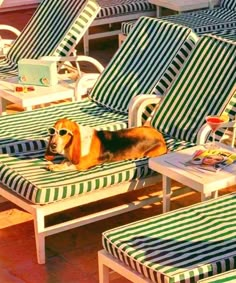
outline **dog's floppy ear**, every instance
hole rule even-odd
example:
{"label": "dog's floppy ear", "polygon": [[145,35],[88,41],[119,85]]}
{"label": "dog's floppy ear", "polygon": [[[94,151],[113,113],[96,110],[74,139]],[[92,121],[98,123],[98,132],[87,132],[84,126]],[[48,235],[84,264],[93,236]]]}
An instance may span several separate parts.
{"label": "dog's floppy ear", "polygon": [[78,125],[74,123],[73,131],[72,129],[73,134],[69,150],[70,152],[70,158],[72,163],[75,164],[79,164],[81,156],[81,145],[80,132],[79,127]]}
{"label": "dog's floppy ear", "polygon": [[55,154],[51,152],[49,147],[50,141],[49,139],[49,141],[46,149],[45,156],[44,156],[46,160],[50,161],[54,160],[55,156]]}

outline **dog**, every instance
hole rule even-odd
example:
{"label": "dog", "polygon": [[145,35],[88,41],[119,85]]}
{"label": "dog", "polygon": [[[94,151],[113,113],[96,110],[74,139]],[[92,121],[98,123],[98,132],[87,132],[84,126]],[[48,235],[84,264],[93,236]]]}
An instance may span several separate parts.
{"label": "dog", "polygon": [[53,164],[52,162],[47,166],[47,170],[53,171],[70,170],[85,170],[103,163],[129,159],[134,159],[144,157],[154,157],[167,153],[167,148],[162,134],[153,128],[148,126],[137,127],[115,131],[98,131],[92,128],[82,126],[68,119],[64,118],[57,121],[53,127],[48,129],[50,137],[45,154],[45,159],[48,161],[52,161],[57,153],[62,155],[66,158],[61,164]]}

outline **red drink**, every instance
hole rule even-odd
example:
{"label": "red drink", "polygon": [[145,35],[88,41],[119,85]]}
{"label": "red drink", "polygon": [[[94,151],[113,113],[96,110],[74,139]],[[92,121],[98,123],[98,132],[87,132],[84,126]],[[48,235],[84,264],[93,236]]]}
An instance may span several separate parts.
{"label": "red drink", "polygon": [[224,122],[224,121],[225,120],[220,117],[218,117],[210,116],[206,118],[207,123],[208,123],[212,130],[212,131],[216,131],[216,130],[219,126],[220,124]]}

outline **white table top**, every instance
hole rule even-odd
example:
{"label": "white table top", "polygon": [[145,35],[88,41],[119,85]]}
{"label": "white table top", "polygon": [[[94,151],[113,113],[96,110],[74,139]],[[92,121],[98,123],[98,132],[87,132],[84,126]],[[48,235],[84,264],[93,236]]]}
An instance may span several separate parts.
{"label": "white table top", "polygon": [[219,5],[220,0],[148,0],[149,2],[158,6],[163,7],[180,12],[184,12],[192,10],[207,8],[208,8],[211,2],[211,5],[215,6]]}
{"label": "white table top", "polygon": [[[198,149],[204,149],[204,147],[199,145],[194,147],[160,156],[160,157],[149,158],[149,167],[155,171],[160,173],[170,178],[190,187],[199,191],[207,190],[208,192],[212,192],[222,188],[236,184],[236,163],[229,166],[217,172],[213,172],[201,170],[201,171],[190,166],[183,165],[183,163],[191,159],[193,153]],[[221,144],[221,147],[229,151],[236,152],[236,150],[228,146]]]}
{"label": "white table top", "polygon": [[15,92],[15,87],[19,85],[18,78],[12,78],[7,81],[0,81],[0,97],[24,107],[32,106],[45,103],[49,103],[55,101],[63,99],[74,98],[74,85],[68,82],[68,83],[64,80],[59,80],[59,83],[57,85],[48,87],[40,86],[34,86],[35,91],[25,93],[21,92]]}

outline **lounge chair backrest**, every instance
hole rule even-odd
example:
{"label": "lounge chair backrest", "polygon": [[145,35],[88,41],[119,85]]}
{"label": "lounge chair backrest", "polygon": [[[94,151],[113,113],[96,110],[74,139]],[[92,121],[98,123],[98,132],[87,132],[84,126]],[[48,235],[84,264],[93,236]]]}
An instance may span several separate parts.
{"label": "lounge chair backrest", "polygon": [[[145,93],[151,93],[156,84],[162,77],[165,71],[168,67],[183,44],[193,33],[189,28],[174,24],[164,21],[146,17],[141,17],[137,22],[125,41],[113,57],[103,73],[98,80],[90,95],[91,99],[108,108],[120,112],[127,113],[129,103],[134,96]],[[194,41],[198,41],[197,36]]]}
{"label": "lounge chair backrest", "polygon": [[232,10],[236,10],[236,1],[234,0],[221,0],[220,5],[223,9],[224,8]]}
{"label": "lounge chair backrest", "polygon": [[192,142],[196,142],[198,132],[200,128],[205,122],[205,116],[210,115],[222,114],[225,111],[232,115],[231,119],[233,119],[235,114],[235,103],[236,95],[235,91],[236,81],[236,43],[212,36],[203,36],[199,41],[185,64],[178,77],[171,88],[165,96],[161,104],[155,113],[152,122],[153,126],[162,132],[168,134],[174,138]]}
{"label": "lounge chair backrest", "polygon": [[19,37],[15,41],[7,55],[8,59],[16,63],[22,58],[28,58],[35,59],[41,56],[53,55],[62,56],[69,53],[82,37],[86,31],[86,28],[96,16],[100,9],[99,6],[95,0],[72,0],[68,1],[60,0],[44,0],[37,9],[29,22],[25,27]]}

